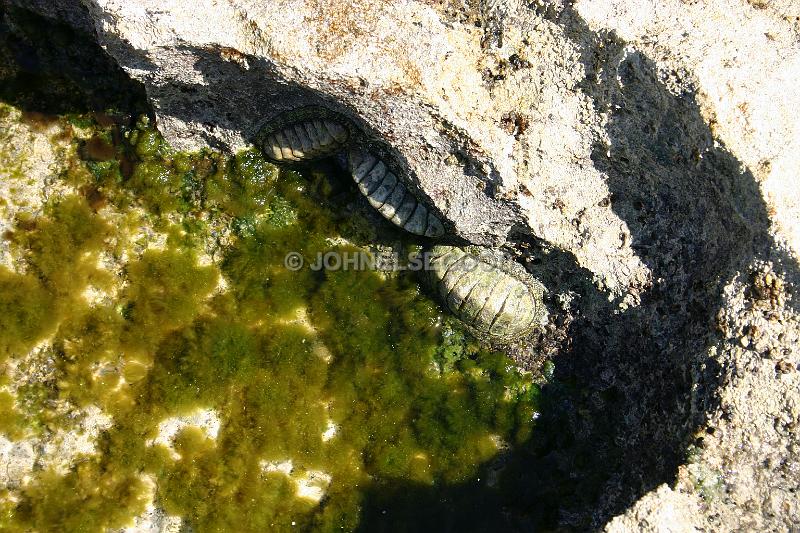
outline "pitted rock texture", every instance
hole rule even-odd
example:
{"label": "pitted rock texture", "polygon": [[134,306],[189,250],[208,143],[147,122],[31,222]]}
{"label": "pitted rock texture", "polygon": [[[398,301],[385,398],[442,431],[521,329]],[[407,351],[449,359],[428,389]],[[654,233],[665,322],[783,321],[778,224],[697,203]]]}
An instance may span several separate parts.
{"label": "pitted rock texture", "polygon": [[421,198],[433,205],[457,235],[478,245],[506,244],[548,288],[554,310],[545,335],[561,343],[542,343],[568,389],[544,388],[543,395],[551,410],[543,413],[539,424],[552,430],[551,453],[524,468],[524,477],[547,481],[526,489],[553,509],[555,524],[572,529],[719,530],[790,530],[798,528],[800,310],[797,290],[800,216],[798,94],[795,86],[800,69],[797,16],[792,3],[736,0],[686,3],[675,0],[591,2],[532,1],[220,0],[62,0],[34,5],[46,14],[94,27],[98,41],[133,78],[143,82],[163,133],[178,149],[212,145],[236,150],[254,141],[262,125],[282,112],[303,105],[324,105],[348,117],[364,133],[364,148],[397,166]]}

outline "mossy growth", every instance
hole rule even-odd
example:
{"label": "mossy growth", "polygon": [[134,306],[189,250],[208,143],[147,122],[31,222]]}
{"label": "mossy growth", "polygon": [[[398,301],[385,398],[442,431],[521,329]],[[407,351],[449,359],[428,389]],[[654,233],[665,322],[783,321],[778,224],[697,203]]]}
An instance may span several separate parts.
{"label": "mossy growth", "polygon": [[57,318],[52,312],[54,296],[35,276],[12,273],[4,267],[0,267],[0,362],[11,354],[25,354],[38,342],[53,330],[57,322]]}
{"label": "mossy growth", "polygon": [[18,410],[15,405],[15,399],[13,395],[7,391],[0,391],[0,433],[7,436],[13,440],[17,440],[25,436],[25,419]]}
{"label": "mossy growth", "polygon": [[[502,355],[481,349],[449,320],[443,328],[439,308],[419,291],[415,278],[363,270],[289,271],[283,263],[288,252],[299,253],[309,260],[327,251],[354,252],[353,239],[351,222],[329,198],[329,188],[315,178],[277,169],[252,150],[229,157],[213,152],[173,153],[145,120],[131,129],[94,124],[95,147],[80,154],[62,180],[77,193],[54,198],[41,215],[17,221],[12,245],[27,267],[22,274],[0,269],[0,347],[5,357],[19,357],[48,337],[56,360],[57,399],[75,406],[96,405],[114,421],[99,437],[96,453],[78,460],[65,475],[49,468],[34,473],[11,505],[0,497],[0,526],[9,531],[49,530],[96,531],[127,525],[152,499],[168,513],[183,517],[194,531],[345,530],[368,527],[364,520],[376,514],[376,490],[407,484],[433,491],[462,486],[494,491],[476,483],[482,469],[499,453],[498,441],[520,445],[530,437],[539,390]],[[191,425],[176,432],[170,447],[156,443],[161,422],[190,413],[211,409],[221,421],[216,436]],[[401,508],[392,518],[397,529],[415,527],[420,517]],[[19,424],[10,418],[0,429],[16,439]],[[13,397],[0,396],[0,410],[14,414]],[[88,289],[103,293],[102,299],[85,298]],[[142,237],[149,232],[165,235],[161,240]],[[464,509],[465,516],[486,510]]]}

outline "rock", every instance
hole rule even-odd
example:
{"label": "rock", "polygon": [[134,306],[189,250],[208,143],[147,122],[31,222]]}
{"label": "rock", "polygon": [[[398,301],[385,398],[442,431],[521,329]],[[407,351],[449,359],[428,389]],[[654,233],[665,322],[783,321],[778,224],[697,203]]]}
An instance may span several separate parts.
{"label": "rock", "polygon": [[602,173],[590,161],[603,119],[579,87],[585,77],[580,47],[565,34],[565,29],[521,5],[502,6],[452,18],[424,3],[372,1],[326,3],[298,0],[265,3],[250,0],[221,4],[208,0],[186,10],[181,2],[85,2],[96,24],[100,43],[135,78],[144,83],[164,134],[177,148],[192,149],[208,144],[237,150],[254,140],[261,125],[285,110],[308,104],[325,105],[348,116],[361,127],[377,155],[384,156],[452,222],[458,235],[476,244],[502,244],[511,233],[531,234],[575,254],[604,287],[621,294],[647,279],[648,271],[631,249],[626,225],[603,200],[610,195]]}
{"label": "rock", "polygon": [[0,435],[0,483],[3,487],[10,488],[16,488],[24,483],[25,479],[33,470],[36,460],[36,453],[34,443],[28,440],[11,441]]}
{"label": "rock", "polygon": [[[607,169],[597,164],[616,142],[609,119],[608,77],[626,62],[635,70],[640,52],[602,35],[611,28],[630,40],[643,39],[637,23],[648,23],[649,42],[664,42],[675,58],[665,57],[652,75],[667,79],[676,95],[691,90],[705,97],[702,113],[742,156],[749,167],[765,176],[765,198],[783,204],[775,218],[797,252],[800,228],[790,215],[800,210],[800,196],[790,186],[798,133],[793,120],[767,121],[767,117],[784,116],[799,103],[775,58],[792,48],[790,29],[765,14],[754,21],[765,33],[737,32],[736,9],[718,11],[731,29],[724,40],[716,40],[711,19],[698,8],[684,24],[697,38],[681,40],[674,6],[668,2],[651,19],[634,5],[618,2],[605,10],[579,3],[577,12],[547,1],[532,9],[519,2],[490,2],[476,9],[454,9],[456,1],[437,8],[422,2],[365,0],[354,3],[301,0],[268,3],[244,0],[222,4],[205,0],[186,10],[181,2],[85,0],[103,46],[132,76],[144,83],[164,134],[177,148],[199,148],[207,143],[236,150],[254,140],[260,126],[281,112],[305,103],[326,105],[353,118],[380,152],[390,155],[396,166],[454,224],[457,234],[476,244],[500,244],[516,233],[529,234],[575,255],[578,264],[593,273],[600,287],[619,297],[647,283],[652,273],[632,247],[636,238],[621,211],[641,202],[610,186]],[[714,145],[711,136],[701,130],[687,138],[669,139],[671,156],[700,158]],[[653,162],[629,158],[624,152],[637,146],[622,146],[606,163],[630,175],[654,173]],[[85,27],[77,0],[48,3],[45,11]],[[726,72],[722,58],[745,48],[750,51],[745,66]],[[662,125],[637,112],[641,127],[659,130]],[[640,105],[669,95],[637,95]],[[639,47],[653,57],[657,54],[650,43]],[[777,152],[773,138],[789,139]],[[718,95],[717,87],[736,87]],[[755,53],[768,47],[770,56]]]}
{"label": "rock", "polygon": [[695,520],[701,503],[696,498],[689,495],[674,491],[666,485],[662,485],[637,502],[633,508],[623,516],[614,518],[606,527],[605,531],[609,533],[620,533],[634,531],[668,533],[685,533],[700,531],[702,524]]}
{"label": "rock", "polygon": [[458,236],[480,245],[509,244],[563,306],[549,328],[567,339],[555,349],[555,379],[568,378],[575,395],[548,388],[542,393],[555,412],[543,412],[538,425],[564,437],[542,465],[531,465],[530,479],[545,479],[581,497],[559,502],[559,525],[569,528],[716,530],[798,528],[800,453],[797,436],[799,372],[782,372],[761,354],[779,353],[785,368],[798,367],[800,326],[797,286],[800,279],[800,191],[796,176],[800,155],[798,26],[791,3],[736,0],[695,4],[672,0],[567,3],[560,0],[460,2],[366,0],[196,1],[190,5],[174,0],[60,0],[33,6],[79,26],[90,19],[100,44],[133,78],[143,83],[163,134],[178,148],[220,147],[235,150],[254,141],[261,126],[285,110],[304,105],[323,105],[350,118],[361,129],[369,148],[440,212]]}
{"label": "rock", "polygon": [[755,178],[779,238],[792,248],[796,258],[800,252],[800,188],[791,177],[796,174],[800,144],[800,126],[792,110],[800,107],[800,92],[794,90],[794,77],[800,68],[800,46],[797,39],[797,10],[782,2],[746,2],[731,0],[715,3],[713,9],[701,4],[688,6],[677,0],[658,1],[654,8],[643,9],[641,5],[624,0],[601,3],[581,1],[575,8],[593,30],[615,31],[619,36],[653,60],[657,69],[665,78],[677,80],[682,77],[693,86],[699,113],[712,130],[714,142],[725,146]]}

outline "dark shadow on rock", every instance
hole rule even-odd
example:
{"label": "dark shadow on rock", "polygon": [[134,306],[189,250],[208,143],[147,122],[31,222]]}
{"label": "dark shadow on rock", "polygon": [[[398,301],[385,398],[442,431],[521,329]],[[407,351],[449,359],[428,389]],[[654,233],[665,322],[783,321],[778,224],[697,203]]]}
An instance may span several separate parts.
{"label": "dark shadow on rock", "polygon": [[49,115],[123,110],[130,114],[150,113],[143,86],[129,78],[123,70],[97,43],[88,14],[78,0],[74,0],[74,8],[67,9],[64,2],[51,5],[54,17],[69,14],[68,21],[58,20],[15,6],[10,2],[0,2],[0,99],[16,106],[24,111]]}
{"label": "dark shadow on rock", "polygon": [[[167,84],[153,84],[149,89],[149,95],[160,108],[168,109],[171,116],[190,124],[199,124],[210,131],[217,128],[240,132],[247,141],[257,144],[260,127],[285,111],[311,105],[326,107],[341,112],[360,127],[365,127],[362,120],[329,96],[285,79],[270,61],[242,53],[235,49],[215,46],[203,48],[185,44],[164,52],[174,55],[176,64],[187,63],[199,76],[198,83],[183,83],[172,80]],[[150,61],[144,52],[128,48],[122,55],[128,60],[144,64]],[[225,148],[210,134],[203,138],[212,147]]]}
{"label": "dark shadow on rock", "polygon": [[[541,13],[560,25],[580,49],[587,76],[582,89],[609,118],[606,130],[610,145],[598,144],[592,158],[596,168],[607,175],[613,210],[630,227],[633,248],[652,273],[653,284],[641,290],[641,304],[621,311],[588,283],[588,277],[569,254],[531,251],[531,269],[559,294],[571,291],[580,296],[563,350],[555,357],[555,377],[542,388],[541,416],[531,440],[509,457],[501,493],[475,483],[465,498],[466,486],[433,489],[408,486],[377,486],[368,493],[363,530],[512,531],[597,530],[657,486],[673,483],[690,445],[702,447],[707,416],[721,408],[719,390],[733,370],[726,359],[709,356],[709,350],[726,342],[717,329],[717,315],[725,306],[723,289],[736,278],[750,283],[754,264],[771,262],[776,273],[796,287],[800,274],[796,260],[770,237],[767,209],[753,174],[713,137],[692,93],[672,94],[660,79],[655,63],[637,51],[624,51],[624,43],[612,35],[594,34],[570,7],[562,12]],[[405,510],[410,499],[422,510],[412,525],[393,528],[389,518],[395,510]],[[491,520],[470,519],[478,508]],[[457,500],[465,519],[450,510]],[[536,244],[533,239],[518,237],[517,244]],[[797,298],[786,303],[798,311]]]}
{"label": "dark shadow on rock", "polygon": [[[724,308],[723,288],[737,277],[748,283],[754,263],[772,261],[775,271],[791,282],[798,281],[798,263],[770,237],[768,212],[753,174],[713,138],[692,93],[673,95],[660,80],[655,64],[639,52],[624,51],[624,44],[612,35],[598,35],[590,31],[577,13],[571,9],[551,14],[581,50],[587,77],[582,89],[609,118],[606,131],[611,145],[598,145],[592,158],[597,169],[606,174],[614,211],[630,228],[636,253],[652,272],[653,284],[641,293],[641,305],[616,313],[611,305],[596,307],[604,295],[583,293],[581,300],[592,309],[579,308],[578,318],[570,324],[569,344],[556,358],[556,379],[544,387],[542,417],[528,449],[517,453],[508,478],[516,496],[511,507],[544,529],[560,527],[575,529],[598,528],[658,485],[673,483],[689,444],[702,446],[702,432],[708,414],[720,408],[719,388],[729,374],[728,362],[710,357],[708,350],[725,342],[717,330],[717,315]],[[797,310],[797,301],[787,303]]]}

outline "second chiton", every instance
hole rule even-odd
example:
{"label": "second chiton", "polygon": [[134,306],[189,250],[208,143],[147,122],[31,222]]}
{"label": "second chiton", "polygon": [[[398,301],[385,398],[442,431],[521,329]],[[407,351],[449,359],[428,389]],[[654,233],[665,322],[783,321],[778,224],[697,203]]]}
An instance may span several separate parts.
{"label": "second chiton", "polygon": [[438,217],[434,214],[421,202],[398,176],[390,170],[384,162],[370,153],[357,149],[351,149],[348,154],[348,163],[349,169],[359,189],[373,207],[380,212],[382,216],[394,224],[413,234],[428,237],[441,237],[446,231]]}

